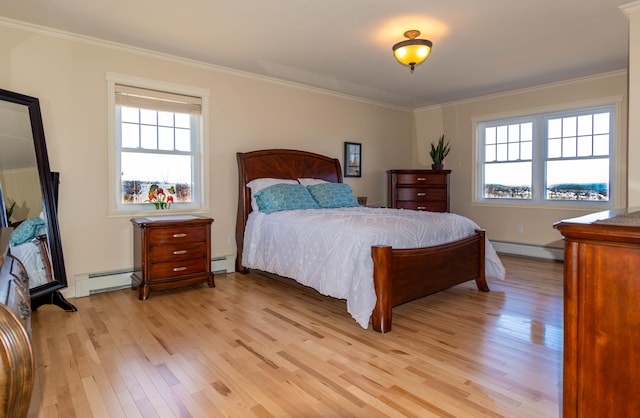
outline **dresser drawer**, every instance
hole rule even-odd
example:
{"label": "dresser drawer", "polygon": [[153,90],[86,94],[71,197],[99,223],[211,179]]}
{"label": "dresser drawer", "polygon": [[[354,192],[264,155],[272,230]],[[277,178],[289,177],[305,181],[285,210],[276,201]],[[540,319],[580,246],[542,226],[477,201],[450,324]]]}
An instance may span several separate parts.
{"label": "dresser drawer", "polygon": [[192,242],[205,242],[205,228],[196,226],[197,227],[178,227],[172,228],[152,229],[150,232],[150,239],[151,245],[174,244]]}
{"label": "dresser drawer", "polygon": [[397,201],[397,208],[402,209],[407,209],[424,211],[439,212],[447,212],[447,202],[445,201],[440,202],[428,201],[423,202],[415,201]]}
{"label": "dresser drawer", "polygon": [[19,260],[14,257],[11,257],[10,264],[10,273],[13,277],[13,280],[16,284],[19,287],[26,293],[28,293],[29,287],[29,277],[23,265]]}
{"label": "dresser drawer", "polygon": [[447,175],[445,174],[439,175],[435,174],[431,174],[427,175],[416,173],[406,174],[397,174],[396,179],[398,185],[418,185],[422,184],[429,185],[447,185]]}
{"label": "dresser drawer", "polygon": [[445,201],[447,197],[447,190],[444,188],[396,188],[396,199],[399,201],[411,200],[413,201],[440,200]]}
{"label": "dresser drawer", "polygon": [[164,245],[155,245],[151,247],[150,256],[151,262],[183,260],[195,258],[201,258],[206,257],[207,250],[204,241],[203,242],[199,242]]}
{"label": "dresser drawer", "polygon": [[209,271],[207,260],[205,257],[198,259],[193,259],[174,261],[155,263],[151,263],[151,273],[149,279],[148,277],[149,282],[182,276],[187,276],[193,274],[200,274]]}
{"label": "dresser drawer", "polygon": [[30,297],[29,293],[24,291],[21,285],[18,284],[14,281],[10,281],[8,299],[6,304],[27,331],[28,335],[31,335],[31,323],[30,318],[31,312],[30,301]]}

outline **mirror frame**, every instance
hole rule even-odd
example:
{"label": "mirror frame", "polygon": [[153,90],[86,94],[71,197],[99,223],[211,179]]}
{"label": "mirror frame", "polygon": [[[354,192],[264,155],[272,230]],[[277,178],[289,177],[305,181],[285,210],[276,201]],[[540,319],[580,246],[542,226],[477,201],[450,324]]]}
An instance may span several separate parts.
{"label": "mirror frame", "polygon": [[68,311],[73,311],[77,309],[63,298],[58,289],[68,287],[57,214],[57,197],[58,173],[51,173],[50,168],[39,101],[37,98],[5,90],[0,89],[0,100],[26,106],[29,114],[36,158],[37,169],[39,174],[43,208],[47,221],[47,235],[51,259],[52,269],[54,277],[51,282],[30,289],[31,303],[32,310],[45,303],[53,303]]}

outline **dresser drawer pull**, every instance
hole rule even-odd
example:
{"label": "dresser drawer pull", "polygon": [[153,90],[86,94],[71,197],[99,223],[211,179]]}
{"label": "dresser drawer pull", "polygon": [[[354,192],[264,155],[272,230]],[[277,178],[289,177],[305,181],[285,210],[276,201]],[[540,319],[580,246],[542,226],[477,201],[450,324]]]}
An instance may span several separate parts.
{"label": "dresser drawer pull", "polygon": [[417,210],[426,210],[426,207],[424,206],[419,206],[418,205]]}
{"label": "dresser drawer pull", "polygon": [[185,250],[177,250],[173,251],[174,256],[175,255],[180,255],[185,254],[189,251]]}
{"label": "dresser drawer pull", "polygon": [[173,272],[179,272],[187,270],[187,267],[175,267],[174,269],[173,267]]}
{"label": "dresser drawer pull", "polygon": [[22,301],[20,301],[19,306],[19,310],[21,318],[21,319],[25,320],[25,319],[29,318],[31,310],[29,306],[26,302]]}
{"label": "dresser drawer pull", "polygon": [[173,238],[183,238],[187,236],[187,234],[185,233],[175,233],[177,234],[173,234]]}
{"label": "dresser drawer pull", "polygon": [[415,180],[420,181],[426,181],[426,178],[423,177],[419,177]]}
{"label": "dresser drawer pull", "polygon": [[426,193],[422,192],[418,192],[420,193],[417,193],[417,196],[421,197],[426,196]]}

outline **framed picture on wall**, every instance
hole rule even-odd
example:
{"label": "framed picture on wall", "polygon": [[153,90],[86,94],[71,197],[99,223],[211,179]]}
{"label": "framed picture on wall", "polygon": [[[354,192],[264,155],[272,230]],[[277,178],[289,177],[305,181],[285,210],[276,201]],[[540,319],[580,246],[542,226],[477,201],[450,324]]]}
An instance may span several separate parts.
{"label": "framed picture on wall", "polygon": [[344,147],[344,177],[361,177],[362,166],[361,163],[361,144],[352,142],[345,142]]}

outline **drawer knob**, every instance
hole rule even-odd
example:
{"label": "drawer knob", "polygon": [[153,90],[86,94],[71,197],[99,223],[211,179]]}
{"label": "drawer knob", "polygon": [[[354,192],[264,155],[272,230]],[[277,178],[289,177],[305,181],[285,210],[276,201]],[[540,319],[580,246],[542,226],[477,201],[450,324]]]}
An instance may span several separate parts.
{"label": "drawer knob", "polygon": [[419,177],[415,180],[420,181],[426,181],[426,178],[423,177]]}
{"label": "drawer knob", "polygon": [[173,268],[173,271],[176,272],[180,272],[188,269],[186,268],[188,267],[177,267]]}
{"label": "drawer knob", "polygon": [[424,206],[419,206],[418,205],[417,210],[426,210],[426,207]]}
{"label": "drawer knob", "polygon": [[25,320],[25,319],[29,318],[31,310],[29,306],[26,302],[22,301],[20,301],[19,306],[19,310],[21,318],[21,319]]}
{"label": "drawer knob", "polygon": [[186,254],[187,252],[187,250],[177,250],[173,251],[174,256],[175,255],[179,255]]}
{"label": "drawer knob", "polygon": [[185,233],[175,233],[177,234],[173,234],[173,238],[182,238],[187,236],[187,234]]}
{"label": "drawer knob", "polygon": [[417,196],[421,197],[426,196],[426,193],[422,192],[418,192],[420,193],[417,193]]}

